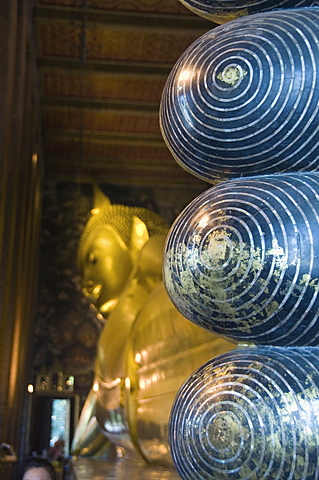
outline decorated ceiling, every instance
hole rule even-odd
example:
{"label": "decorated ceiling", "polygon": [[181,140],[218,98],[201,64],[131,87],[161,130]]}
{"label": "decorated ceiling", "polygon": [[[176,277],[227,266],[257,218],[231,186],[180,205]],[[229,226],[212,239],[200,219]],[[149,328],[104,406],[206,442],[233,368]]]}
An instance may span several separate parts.
{"label": "decorated ceiling", "polygon": [[43,153],[47,177],[59,182],[102,183],[113,185],[175,187],[197,188],[202,182],[183,170],[174,160],[164,142],[160,131],[158,110],[162,91],[170,71],[179,57],[192,42],[216,25],[193,14],[177,0],[35,0],[34,19],[42,125]]}

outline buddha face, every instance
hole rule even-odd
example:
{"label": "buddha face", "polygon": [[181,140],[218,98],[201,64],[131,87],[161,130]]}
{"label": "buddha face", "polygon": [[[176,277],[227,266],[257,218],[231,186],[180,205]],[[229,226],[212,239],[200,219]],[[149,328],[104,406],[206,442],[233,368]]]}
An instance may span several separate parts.
{"label": "buddha face", "polygon": [[116,231],[111,227],[106,225],[92,232],[87,239],[84,246],[82,254],[81,262],[83,282],[83,293],[90,298],[93,304],[104,317],[114,309],[132,271],[133,265],[132,257],[128,248],[124,243]]}

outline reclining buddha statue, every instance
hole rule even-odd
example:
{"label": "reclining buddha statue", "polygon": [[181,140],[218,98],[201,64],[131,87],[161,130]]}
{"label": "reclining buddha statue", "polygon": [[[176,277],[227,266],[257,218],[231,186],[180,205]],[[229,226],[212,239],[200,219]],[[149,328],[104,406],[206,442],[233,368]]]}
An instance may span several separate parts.
{"label": "reclining buddha statue", "polygon": [[170,412],[176,393],[187,376],[206,361],[235,347],[227,341],[185,319],[172,304],[162,283],[162,256],[168,228],[163,219],[149,209],[112,204],[97,186],[94,193],[100,205],[93,210],[81,237],[78,253],[78,260],[83,280],[83,291],[105,321],[98,343],[95,368],[94,383],[85,403],[76,430],[72,446],[74,454],[94,456],[112,444],[129,458],[144,460],[149,463],[164,465],[172,465],[168,439],[168,424]]}

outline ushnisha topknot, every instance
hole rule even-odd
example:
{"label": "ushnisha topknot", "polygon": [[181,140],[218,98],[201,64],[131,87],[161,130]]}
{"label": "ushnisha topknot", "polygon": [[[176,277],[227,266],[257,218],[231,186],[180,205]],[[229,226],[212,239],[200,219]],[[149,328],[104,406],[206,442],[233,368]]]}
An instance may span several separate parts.
{"label": "ushnisha topknot", "polygon": [[105,225],[109,225],[118,233],[125,245],[129,247],[132,221],[134,217],[137,217],[145,223],[150,237],[159,234],[166,234],[168,231],[168,225],[158,214],[148,209],[140,207],[133,207],[116,204],[104,205],[101,209],[97,209],[97,213],[93,213],[89,219],[81,236],[77,256],[77,263],[80,268],[82,254],[86,240],[91,233],[96,230]]}

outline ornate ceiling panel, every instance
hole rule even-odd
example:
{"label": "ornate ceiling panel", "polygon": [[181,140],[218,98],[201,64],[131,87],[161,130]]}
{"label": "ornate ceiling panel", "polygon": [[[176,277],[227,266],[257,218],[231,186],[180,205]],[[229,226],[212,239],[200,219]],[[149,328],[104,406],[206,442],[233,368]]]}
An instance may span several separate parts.
{"label": "ornate ceiling panel", "polygon": [[177,0],[36,0],[34,15],[38,62],[43,139],[43,151],[47,176],[63,181],[94,181],[120,185],[171,186],[202,187],[203,183],[183,170],[176,163],[163,141],[160,130],[158,113],[161,96],[168,74],[178,58],[192,42],[215,25],[194,15]]}

